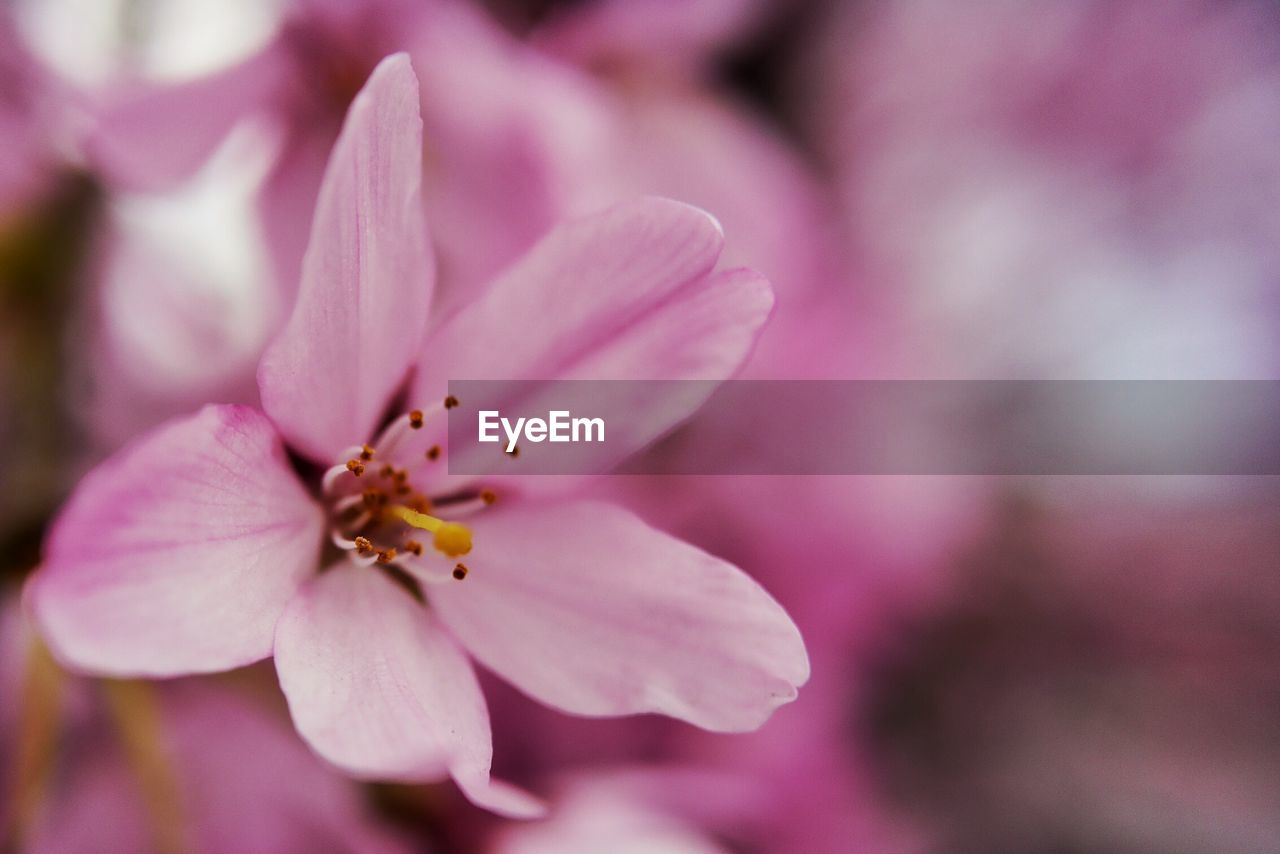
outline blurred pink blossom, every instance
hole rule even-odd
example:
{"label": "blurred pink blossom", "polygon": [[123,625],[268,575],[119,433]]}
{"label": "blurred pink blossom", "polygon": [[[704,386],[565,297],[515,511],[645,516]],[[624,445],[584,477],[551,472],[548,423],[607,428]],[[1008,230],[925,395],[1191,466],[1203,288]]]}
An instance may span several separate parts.
{"label": "blurred pink blossom", "polygon": [[1023,498],[1010,499],[983,537],[958,557],[954,590],[885,633],[879,657],[863,675],[858,715],[849,722],[884,790],[947,850],[1058,850],[1247,852],[1267,849],[1280,826],[1275,793],[1280,761],[1273,739],[1278,684],[1273,663],[1280,636],[1273,616],[1280,592],[1274,570],[1278,544],[1274,485],[1257,478],[1248,492],[1185,503],[1142,503],[1098,478],[1089,483],[1089,502],[1057,505]]}
{"label": "blurred pink blossom", "polygon": [[924,850],[884,828],[872,828],[865,803],[830,785],[827,779],[797,775],[772,776],[767,769],[716,767],[695,762],[623,766],[576,773],[558,779],[545,821],[506,826],[494,834],[486,850],[508,854],[616,851],[655,852],[724,852],[746,850],[824,854],[841,854],[848,851],[909,852]]}
{"label": "blurred pink blossom", "polygon": [[103,107],[90,150],[96,165],[120,185],[151,189],[174,184],[202,164],[231,129],[248,121],[262,124],[278,136],[277,154],[260,196],[260,212],[282,289],[289,295],[295,287],[307,236],[306,227],[326,160],[351,97],[377,61],[397,49],[410,53],[421,81],[426,148],[425,196],[444,283],[450,289],[478,286],[521,253],[567,212],[564,189],[587,178],[580,158],[593,144],[594,101],[567,73],[507,36],[469,4],[447,0],[416,3],[399,0],[370,0],[349,4],[304,0],[294,4],[275,38],[256,54],[231,68],[174,86],[143,84],[123,88]]}
{"label": "blurred pink blossom", "polygon": [[157,188],[192,174],[230,129],[250,121],[272,128],[278,139],[274,165],[261,192],[260,209],[282,289],[291,293],[306,239],[306,224],[327,155],[351,94],[379,58],[400,49],[410,54],[421,79],[426,155],[424,195],[441,270],[440,303],[451,308],[531,246],[555,222],[643,194],[665,195],[702,206],[723,218],[730,236],[727,258],[759,269],[789,293],[826,284],[831,276],[825,200],[816,180],[777,132],[752,112],[694,79],[661,79],[658,86],[639,85],[645,76],[599,77],[564,60],[591,60],[566,49],[560,29],[573,29],[579,40],[615,41],[619,16],[645,21],[636,42],[661,44],[669,34],[700,31],[712,42],[746,26],[760,4],[724,2],[632,8],[619,4],[561,22],[538,49],[513,38],[477,9],[455,0],[368,0],[345,5],[310,0],[295,3],[275,39],[251,58],[224,71],[175,86],[126,85],[102,107],[90,149],[96,165],[121,186]]}
{"label": "blurred pink blossom", "polygon": [[1280,62],[1274,6],[1265,2],[1182,0],[1026,4],[991,0],[976,3],[878,2],[856,7],[837,4],[822,18],[805,85],[818,95],[809,105],[811,123],[837,175],[847,211],[848,235],[867,277],[898,298],[906,318],[895,338],[917,375],[965,378],[1268,378],[1276,375],[1280,294],[1277,290],[1280,173],[1273,148],[1280,126]]}
{"label": "blurred pink blossom", "polygon": [[108,188],[86,271],[83,313],[87,333],[68,343],[77,374],[71,387],[72,407],[92,439],[87,455],[91,463],[146,429],[209,402],[258,403],[254,371],[263,349],[276,333],[289,307],[274,283],[267,249],[254,209],[271,151],[262,149],[262,135],[247,129],[232,134],[197,172],[183,183],[152,194]]}
{"label": "blurred pink blossom", "polygon": [[[87,476],[50,533],[45,564],[30,584],[33,609],[56,655],[72,666],[105,673],[165,676],[237,667],[272,655],[297,728],[319,753],[356,776],[421,780],[451,775],[472,799],[503,812],[527,816],[540,808],[530,797],[488,778],[492,750],[485,704],[464,649],[529,695],[566,712],[597,716],[657,711],[718,731],[753,730],[804,683],[809,669],[800,636],[783,610],[754,582],[729,564],[654,530],[620,509],[594,502],[525,494],[504,482],[494,492],[443,474],[436,407],[408,412],[373,437],[389,403],[415,364],[411,401],[444,400],[446,377],[723,378],[740,365],[771,305],[769,285],[750,271],[714,272],[723,237],[710,216],[677,202],[642,200],[561,226],[435,332],[425,334],[434,273],[420,199],[421,139],[417,84],[406,55],[381,62],[353,106],[325,173],[294,313],[258,368],[264,413],[244,406],[213,406],[159,428]],[[326,466],[316,501],[285,458],[285,443],[303,459]],[[626,437],[641,445],[671,425],[664,421]],[[325,532],[336,549],[318,575]],[[440,505],[447,518],[426,515]]]}
{"label": "blurred pink blossom", "polygon": [[[368,818],[353,786],[318,762],[286,727],[231,690],[189,681],[156,687],[153,740],[175,789],[165,794],[182,822],[180,830],[185,849],[200,854],[231,852],[341,851],[398,852],[408,849]],[[32,668],[57,668],[34,652],[32,631],[13,602],[0,615],[0,689],[6,698],[0,718],[0,839],[14,840],[17,817],[7,812],[19,799],[11,773],[22,766],[29,775],[34,769],[18,762],[20,751],[29,751],[35,714],[54,736],[46,778],[29,777],[22,783],[41,787],[20,841],[26,853],[78,850],[124,853],[157,849],[158,815],[149,799],[158,795],[140,780],[139,756],[128,751],[100,684],[54,672],[37,674],[57,685],[43,700],[33,697]],[[21,754],[26,759],[41,755],[38,750]]]}
{"label": "blurred pink blossom", "polygon": [[[715,854],[726,851],[711,831],[653,801],[645,790],[616,772],[612,774],[585,774],[560,786],[546,821],[501,827],[485,849],[500,854],[589,854],[602,851],[626,853],[663,852],[667,854]],[[706,795],[726,792],[725,779],[703,780]],[[649,772],[655,784],[672,782],[659,772]]]}
{"label": "blurred pink blossom", "polygon": [[[837,289],[829,205],[815,178],[777,132],[750,110],[696,79],[662,78],[658,86],[639,85],[645,76],[601,77],[513,39],[469,4],[443,0],[419,4],[389,0],[351,4],[296,2],[272,40],[241,64],[175,85],[139,81],[117,84],[96,97],[98,120],[88,139],[89,160],[111,188],[105,226],[97,241],[90,334],[73,344],[83,368],[75,405],[99,445],[109,450],[140,431],[210,400],[257,404],[250,368],[292,304],[325,161],[352,93],[379,57],[398,49],[408,50],[419,73],[425,126],[423,193],[440,273],[434,301],[442,318],[515,259],[558,221],[649,193],[697,204],[720,218],[728,234],[725,261],[758,269],[778,288],[778,310],[747,369],[755,375],[782,376],[782,371],[757,366],[814,362],[815,341],[847,333],[848,318],[867,315],[841,304],[835,310],[809,311]],[[715,43],[746,27],[756,4],[712,3],[696,9],[647,9],[643,40],[660,42],[692,14]],[[604,11],[578,31],[613,31]]]}
{"label": "blurred pink blossom", "polygon": [[562,6],[536,32],[535,39],[543,48],[577,64],[607,72],[623,66],[647,66],[661,73],[700,76],[705,73],[716,53],[743,39],[757,26],[770,4],[764,0],[652,0],[643,4],[623,0],[593,0],[593,2]]}
{"label": "blurred pink blossom", "polygon": [[[834,222],[834,204],[817,173],[781,129],[765,117],[762,110],[731,93],[713,74],[714,60],[761,23],[769,4],[747,0],[708,0],[704,2],[598,2],[567,8],[533,33],[533,44],[578,66],[596,94],[601,138],[590,152],[592,181],[582,181],[581,204],[598,204],[639,192],[661,194],[697,205],[717,215],[729,236],[726,246],[727,261],[755,268],[769,278],[777,293],[778,307],[746,371],[752,376],[798,377],[825,369],[839,375],[855,370],[854,363],[839,360],[848,353],[822,352],[834,327],[846,342],[861,340],[865,323],[853,307],[854,282],[843,280]],[[788,331],[801,325],[820,343],[807,345]],[[790,370],[778,368],[785,358]]]}
{"label": "blurred pink blossom", "polygon": [[56,80],[30,53],[21,42],[8,9],[0,10],[0,146],[5,154],[0,160],[0,234],[4,231],[23,206],[32,202],[48,189],[66,159],[57,152],[56,140],[58,125],[54,107],[59,97],[67,95]]}

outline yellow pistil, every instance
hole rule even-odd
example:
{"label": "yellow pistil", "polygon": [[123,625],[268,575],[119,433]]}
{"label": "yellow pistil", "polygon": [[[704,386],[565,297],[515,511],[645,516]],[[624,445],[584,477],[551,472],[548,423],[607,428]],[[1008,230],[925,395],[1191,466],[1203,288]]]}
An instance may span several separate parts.
{"label": "yellow pistil", "polygon": [[470,529],[465,525],[455,522],[449,522],[396,503],[386,508],[387,512],[413,527],[428,531],[433,533],[433,544],[436,549],[450,557],[465,555],[471,551],[472,546]]}

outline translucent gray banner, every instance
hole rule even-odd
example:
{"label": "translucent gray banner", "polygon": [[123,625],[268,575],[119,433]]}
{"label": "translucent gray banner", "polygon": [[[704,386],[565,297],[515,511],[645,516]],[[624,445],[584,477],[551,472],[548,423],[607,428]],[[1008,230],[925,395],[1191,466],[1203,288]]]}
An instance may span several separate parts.
{"label": "translucent gray banner", "polygon": [[450,392],[460,403],[448,415],[448,462],[450,474],[568,474],[619,473],[759,475],[941,474],[968,475],[1280,475],[1280,381],[622,381],[451,381]]}

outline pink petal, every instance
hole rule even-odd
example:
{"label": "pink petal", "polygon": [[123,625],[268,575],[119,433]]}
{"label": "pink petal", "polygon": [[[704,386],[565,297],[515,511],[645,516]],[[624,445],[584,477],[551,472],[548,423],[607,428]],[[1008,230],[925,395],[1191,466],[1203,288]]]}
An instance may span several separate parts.
{"label": "pink petal", "polygon": [[711,274],[663,304],[658,305],[610,338],[606,345],[584,357],[561,376],[566,379],[622,378],[627,379],[693,379],[720,380],[732,376],[748,355],[758,333],[768,317],[773,304],[773,291],[768,281],[754,271],[740,268]]}
{"label": "pink petal", "polygon": [[253,213],[255,192],[266,164],[258,139],[241,138],[223,147],[180,190],[154,194],[115,193],[94,242],[95,323],[92,333],[74,342],[77,359],[84,359],[87,389],[77,407],[97,439],[111,449],[172,417],[191,413],[207,402],[258,403],[255,373],[262,351],[280,325],[286,303],[276,292],[262,247],[259,224]]}
{"label": "pink petal", "polygon": [[298,731],[320,755],[355,777],[429,782],[451,774],[474,802],[514,815],[525,815],[537,809],[535,800],[488,780],[492,749],[487,710],[471,664],[428,609],[377,568],[356,566],[343,561],[303,586],[278,625],[275,653],[276,669]]}
{"label": "pink petal", "polygon": [[[773,301],[769,283],[751,270],[733,270],[708,276],[700,285],[659,306],[610,339],[606,346],[584,358],[559,378],[569,380],[615,377],[629,379],[678,378],[725,378],[732,376],[748,355],[755,336],[769,314]],[[608,442],[575,448],[573,467],[578,472],[606,472],[695,412],[715,389],[714,382],[677,384],[630,382],[579,387],[557,386],[530,395],[517,386],[511,390],[521,395],[521,412],[546,412],[560,407],[604,417],[609,427]],[[493,452],[492,446],[472,443],[449,449],[450,468],[483,477],[489,486],[503,485],[524,492],[542,492],[567,485],[568,477],[557,475],[546,481],[528,473],[542,471],[537,447],[517,461]],[[467,478],[457,475],[447,483],[457,489]]]}
{"label": "pink petal", "polygon": [[[711,274],[723,243],[717,223],[700,210],[667,199],[647,198],[569,223],[555,230],[484,293],[429,337],[412,398],[424,407],[444,397],[448,379],[723,379],[731,376],[746,357],[772,305],[771,288],[759,277],[747,272]],[[602,467],[647,443],[691,413],[712,389],[638,384],[618,388],[600,405],[628,416],[617,420],[623,431],[611,433]]]}
{"label": "pink petal", "polygon": [[477,659],[538,700],[573,714],[600,716],[658,711],[716,731],[743,731],[759,727],[776,707],[792,700],[810,673],[801,635],[785,612],[757,583],[730,564],[653,529],[615,506],[592,502],[497,507],[471,519],[475,546],[467,561],[471,571],[464,582],[431,587],[431,600],[443,621]]}
{"label": "pink petal", "polygon": [[331,157],[319,195],[295,310],[283,332],[267,351],[258,371],[263,404],[292,446],[315,459],[328,461],[344,447],[367,439],[418,350],[432,293],[433,270],[421,200],[422,128],[416,79],[406,55],[397,54],[382,61],[353,103]]}
{"label": "pink petal", "polygon": [[[399,854],[413,849],[371,819],[359,789],[320,762],[295,736],[289,727],[221,686],[182,681],[155,688],[157,729],[182,819],[181,840],[195,852],[250,854],[321,851],[357,851],[363,854]],[[112,727],[80,731],[65,741],[76,746],[60,754],[57,786],[52,786],[24,850],[32,854],[55,854],[68,851],[127,852],[156,851],[156,818],[139,779],[139,769]]]}
{"label": "pink petal", "polygon": [[210,156],[236,122],[254,113],[280,92],[288,69],[286,58],[275,43],[249,59],[226,70],[174,86],[142,88],[121,97],[100,113],[87,143],[93,165],[118,187],[148,191],[167,188],[190,176]]}
{"label": "pink petal", "polygon": [[54,526],[47,542],[44,565],[31,582],[31,604],[38,624],[61,661],[78,668],[109,674],[159,676],[224,670],[260,660],[270,654],[275,622],[305,574],[316,567],[324,517],[297,480],[269,421],[254,409],[238,406],[208,406],[193,417],[169,422],[86,475]]}
{"label": "pink petal", "polygon": [[555,229],[429,339],[421,362],[425,370],[416,388],[420,401],[443,396],[448,379],[555,378],[605,347],[612,339],[687,287],[698,285],[713,269],[724,242],[719,225],[706,213],[681,203],[654,197],[615,206],[599,214],[574,220]]}
{"label": "pink petal", "polygon": [[453,308],[527,250],[567,212],[569,189],[583,181],[581,167],[587,153],[597,150],[602,130],[593,88],[570,70],[519,42],[473,4],[436,3],[411,37],[411,50],[421,81],[429,156],[426,165],[426,206],[442,269],[449,271],[436,299]]}
{"label": "pink petal", "polygon": [[651,0],[639,4],[629,0],[607,0],[568,8],[535,33],[535,43],[548,51],[585,66],[610,67],[605,63],[648,62],[661,66],[684,65],[694,66],[712,58],[715,51],[722,50],[744,36],[767,9],[767,4],[754,0]]}
{"label": "pink petal", "polygon": [[617,159],[616,171],[631,187],[685,201],[715,213],[728,236],[722,264],[748,266],[764,274],[777,289],[780,302],[801,304],[831,285],[834,250],[824,189],[793,148],[775,129],[739,104],[692,89],[662,89],[628,94],[625,115],[611,150]]}
{"label": "pink petal", "polygon": [[[552,813],[547,821],[509,825],[499,829],[492,851],[507,854],[595,854],[599,852],[660,852],[664,854],[724,854],[728,850],[714,841],[711,831],[700,828],[677,815],[665,812],[632,793],[612,784],[609,778],[584,777],[555,800]],[[705,798],[706,790],[695,793]]]}
{"label": "pink petal", "polygon": [[302,277],[302,266],[320,185],[332,150],[333,138],[327,134],[316,133],[312,126],[293,127],[283,140],[280,154],[262,187],[258,201],[258,216],[262,224],[262,233],[270,252],[276,280],[288,305],[293,305]]}

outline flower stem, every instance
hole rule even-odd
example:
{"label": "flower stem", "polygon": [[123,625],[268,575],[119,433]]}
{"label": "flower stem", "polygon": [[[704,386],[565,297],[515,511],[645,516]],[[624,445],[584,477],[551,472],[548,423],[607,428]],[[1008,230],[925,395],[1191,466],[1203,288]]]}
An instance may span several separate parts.
{"label": "flower stem", "polygon": [[13,841],[16,850],[25,850],[40,803],[48,787],[54,760],[63,674],[42,642],[33,633],[30,637],[21,696],[16,778],[14,792]]}
{"label": "flower stem", "polygon": [[177,854],[189,850],[186,839],[184,818],[170,755],[162,737],[162,717],[151,686],[140,680],[105,680],[102,684],[107,704],[120,735],[129,762],[138,781],[151,822],[156,850],[165,854]]}

